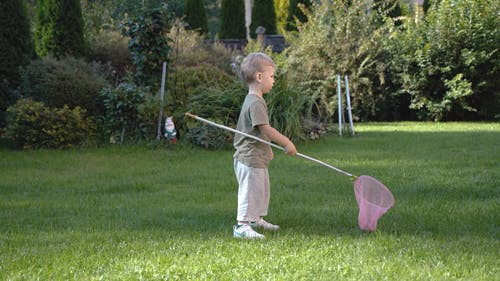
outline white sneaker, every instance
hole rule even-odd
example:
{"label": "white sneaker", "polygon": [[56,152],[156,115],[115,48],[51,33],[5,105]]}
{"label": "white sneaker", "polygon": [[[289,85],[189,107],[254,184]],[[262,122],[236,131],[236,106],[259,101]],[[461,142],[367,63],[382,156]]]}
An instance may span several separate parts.
{"label": "white sneaker", "polygon": [[266,230],[275,231],[279,230],[279,225],[275,225],[268,222],[261,218],[259,221],[254,222],[250,222],[250,225],[253,227],[261,228]]}
{"label": "white sneaker", "polygon": [[253,230],[251,226],[247,224],[242,224],[244,225],[235,225],[233,228],[233,233],[234,237],[238,238],[249,239],[263,239],[266,237],[265,236]]}

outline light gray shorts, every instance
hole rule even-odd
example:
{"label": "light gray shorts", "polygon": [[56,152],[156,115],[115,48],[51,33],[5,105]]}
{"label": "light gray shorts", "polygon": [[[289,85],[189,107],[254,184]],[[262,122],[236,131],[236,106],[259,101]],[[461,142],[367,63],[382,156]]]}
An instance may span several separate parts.
{"label": "light gray shorts", "polygon": [[235,159],[234,162],[234,169],[239,186],[238,197],[237,220],[240,221],[258,221],[262,217],[268,215],[268,210],[270,198],[270,185],[268,169],[266,168],[255,168],[247,166]]}

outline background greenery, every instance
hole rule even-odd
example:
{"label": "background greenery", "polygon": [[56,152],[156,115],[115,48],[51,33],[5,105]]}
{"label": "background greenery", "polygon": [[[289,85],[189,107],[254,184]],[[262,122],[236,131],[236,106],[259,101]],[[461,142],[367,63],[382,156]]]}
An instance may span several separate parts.
{"label": "background greenery", "polygon": [[[207,13],[209,22],[216,23],[218,30],[202,31],[185,30],[187,6],[185,0],[111,1],[81,1],[81,10],[79,3],[68,1],[68,13],[62,13],[61,0],[46,0],[39,3],[15,1],[8,7],[15,14],[0,29],[4,37],[10,39],[5,44],[8,56],[2,57],[3,74],[0,78],[0,108],[13,107],[12,114],[20,111],[15,108],[17,100],[30,98],[56,108],[82,108],[97,124],[92,133],[97,139],[74,139],[76,143],[102,144],[113,137],[104,124],[107,117],[115,115],[121,109],[104,107],[101,90],[118,95],[120,89],[113,90],[124,83],[133,84],[129,88],[140,94],[140,88],[150,88],[136,108],[150,109],[149,114],[140,114],[135,122],[142,128],[155,128],[157,120],[153,115],[159,113],[162,64],[167,63],[167,80],[163,112],[174,117],[180,137],[191,134],[182,117],[184,112],[205,113],[206,117],[232,125],[238,115],[240,96],[246,92],[237,75],[238,67],[242,57],[252,51],[264,51],[270,54],[279,66],[275,89],[267,96],[272,124],[295,140],[320,137],[333,128],[337,120],[337,75],[349,75],[351,101],[355,122],[413,120],[454,121],[497,121],[500,115],[499,54],[500,31],[499,2],[491,0],[445,0],[428,2],[424,7],[410,1],[389,0],[318,1],[273,1],[265,10],[276,15],[276,25],[284,37],[286,48],[278,55],[251,39],[240,49],[244,40],[243,1],[197,1],[198,13]],[[0,136],[23,135],[6,131],[10,128],[27,128],[18,124],[7,124],[6,120],[24,121],[17,116],[7,116],[4,109],[0,115]],[[156,138],[155,130],[138,129],[126,135],[124,142]],[[196,130],[197,139],[215,140],[210,147],[221,147],[231,138],[200,133],[207,130]],[[239,43],[226,45],[213,38],[236,38]],[[18,43],[11,38],[21,38],[25,48],[14,49]],[[219,108],[223,105],[229,107],[219,113],[207,107]],[[38,58],[33,58],[33,46],[38,46]],[[62,22],[73,19],[79,24],[73,25]],[[256,10],[265,2],[256,1]],[[29,25],[34,32],[25,34]],[[203,107],[202,99],[211,101]],[[20,57],[15,63],[8,58]]]}
{"label": "background greenery", "polygon": [[53,56],[57,58],[62,58],[69,55],[77,57],[81,57],[85,56],[87,49],[86,43],[84,40],[84,21],[82,13],[80,0],[67,0],[63,1],[53,0],[38,0],[36,7],[35,27],[34,36],[35,48],[37,55],[42,57],[47,56]]}
{"label": "background greenery", "polygon": [[232,150],[208,151],[184,145],[171,147],[117,146],[99,149],[16,151],[0,149],[0,280],[139,280],[231,280],[236,279],[261,280],[497,280],[500,272],[499,194],[500,174],[498,170],[500,127],[497,123],[406,123],[364,124],[357,126],[358,136],[351,138],[328,137],[317,141],[297,144],[299,151],[318,158],[355,174],[370,174],[386,184],[395,196],[397,205],[380,219],[377,231],[368,235],[357,228],[357,208],[351,179],[304,159],[290,157],[278,152],[270,167],[272,192],[269,221],[280,224],[282,228],[278,233],[267,232],[265,241],[242,241],[232,238],[232,225],[235,219],[236,182],[232,168]]}

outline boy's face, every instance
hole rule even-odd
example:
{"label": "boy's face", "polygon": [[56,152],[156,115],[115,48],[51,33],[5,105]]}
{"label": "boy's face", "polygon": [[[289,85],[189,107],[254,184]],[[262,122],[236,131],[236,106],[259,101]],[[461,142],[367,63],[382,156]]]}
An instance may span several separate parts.
{"label": "boy's face", "polygon": [[260,86],[262,93],[268,93],[273,87],[275,81],[274,77],[275,73],[275,70],[273,66],[264,66],[262,72],[257,72],[256,75],[256,79],[258,82]]}

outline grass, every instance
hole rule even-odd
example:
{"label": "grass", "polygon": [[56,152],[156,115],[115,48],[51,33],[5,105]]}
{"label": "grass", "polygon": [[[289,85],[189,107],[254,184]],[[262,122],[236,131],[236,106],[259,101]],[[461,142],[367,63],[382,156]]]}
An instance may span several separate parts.
{"label": "grass", "polygon": [[367,174],[378,178],[391,189],[396,199],[396,206],[381,218],[376,232],[367,234],[357,228],[357,207],[350,178],[306,160],[286,156],[278,151],[270,168],[272,192],[269,220],[283,227],[278,233],[266,233],[265,241],[244,241],[233,239],[231,228],[235,218],[237,188],[232,169],[232,150],[206,151],[181,144],[167,149],[130,146],[62,151],[45,150],[27,151],[0,150],[0,280],[500,280],[500,169],[500,124],[484,123],[373,123],[357,125],[357,137],[330,136],[319,141],[297,144],[300,151],[357,175]]}

